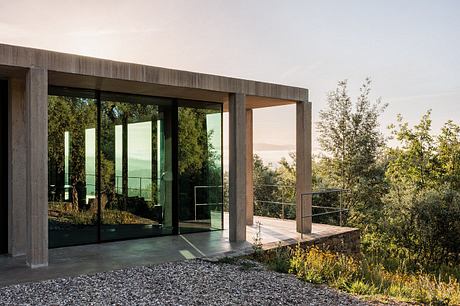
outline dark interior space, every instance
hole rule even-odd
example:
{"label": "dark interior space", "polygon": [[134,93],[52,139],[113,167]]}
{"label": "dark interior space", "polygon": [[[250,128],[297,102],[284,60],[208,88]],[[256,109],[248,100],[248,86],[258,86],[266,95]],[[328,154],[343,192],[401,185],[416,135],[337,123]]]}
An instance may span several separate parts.
{"label": "dark interior space", "polygon": [[0,254],[7,253],[8,251],[8,192],[7,188],[8,182],[7,164],[8,158],[8,109],[8,82],[5,80],[0,80],[0,105],[1,109],[0,132],[0,142],[4,144],[4,145],[0,147],[0,171],[1,189],[0,193],[2,196],[0,200]]}

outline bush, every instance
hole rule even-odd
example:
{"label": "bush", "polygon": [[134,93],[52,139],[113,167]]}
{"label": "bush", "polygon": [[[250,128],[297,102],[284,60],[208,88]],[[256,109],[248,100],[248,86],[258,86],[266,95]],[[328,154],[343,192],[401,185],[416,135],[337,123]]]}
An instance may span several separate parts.
{"label": "bush", "polygon": [[280,272],[288,272],[296,275],[299,279],[316,284],[325,284],[352,294],[395,298],[406,301],[413,301],[435,305],[460,305],[460,283],[455,277],[449,276],[442,277],[426,273],[407,273],[404,268],[397,268],[392,271],[387,270],[383,264],[378,262],[373,257],[370,261],[366,256],[360,259],[338,253],[334,253],[327,250],[322,250],[315,246],[304,249],[299,245],[294,248],[280,247],[259,254],[256,259],[266,264],[270,269]]}
{"label": "bush", "polygon": [[294,274],[299,278],[305,281],[319,284],[323,283],[350,293],[362,295],[383,295],[405,300],[413,300],[424,303],[429,303],[435,305],[460,305],[460,284],[455,277],[448,277],[446,281],[426,273],[415,273],[399,272],[403,269],[397,269],[391,273],[381,264],[372,262],[365,258],[358,260],[352,257],[312,247],[304,250],[298,245],[292,253],[289,272]]}
{"label": "bush", "polygon": [[275,250],[271,251],[271,256],[270,256],[267,264],[269,268],[269,269],[282,273],[288,273],[290,268],[290,252],[291,252],[290,248],[279,245]]}
{"label": "bush", "polygon": [[308,282],[317,283],[324,283],[333,284],[337,287],[342,288],[351,283],[358,273],[358,264],[354,258],[340,254],[321,250],[315,246],[310,248],[304,249],[298,245],[295,249],[291,258],[289,272],[295,274],[299,278]]}

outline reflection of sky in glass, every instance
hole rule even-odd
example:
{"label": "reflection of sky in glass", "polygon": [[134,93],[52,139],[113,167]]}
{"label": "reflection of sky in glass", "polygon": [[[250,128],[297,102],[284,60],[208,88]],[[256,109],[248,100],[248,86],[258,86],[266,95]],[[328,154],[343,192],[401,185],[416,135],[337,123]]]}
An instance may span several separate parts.
{"label": "reflection of sky in glass", "polygon": [[151,120],[146,122],[132,123],[128,125],[128,186],[130,189],[130,195],[138,195],[150,199],[151,197],[151,190],[147,187],[151,186],[152,168],[152,124]]}
{"label": "reflection of sky in glass", "polygon": [[64,183],[65,185],[69,185],[69,164],[70,144],[70,136],[68,131],[65,131],[64,134],[64,172],[65,174],[64,179]]}
{"label": "reflection of sky in glass", "polygon": [[[132,123],[128,124],[128,133],[127,137],[128,153],[128,180],[129,196],[139,196],[141,195],[147,198],[150,198],[149,186],[151,185],[152,171],[152,124],[151,120],[146,122]],[[115,164],[116,186],[117,192],[121,194],[122,184],[122,149],[123,145],[122,140],[122,125],[115,125]]]}
{"label": "reflection of sky in glass", "polygon": [[129,160],[136,160],[134,159],[142,160],[146,160],[150,161],[152,154],[152,147],[151,142],[152,138],[151,134],[152,130],[152,121],[148,121],[144,122],[134,123],[128,124],[128,152]]}
{"label": "reflection of sky in glass", "polygon": [[95,197],[95,183],[96,179],[95,175],[96,151],[96,133],[95,128],[85,129],[85,163],[86,185],[87,193],[86,198],[88,204],[88,199]]}
{"label": "reflection of sky in glass", "polygon": [[[122,125],[116,125],[115,128],[115,173],[116,177],[121,177],[122,173]],[[117,180],[117,186],[118,184],[118,178]]]}
{"label": "reflection of sky in glass", "polygon": [[213,151],[220,155],[221,147],[221,113],[215,113],[211,114],[206,114],[206,118],[207,136],[211,135],[210,139],[210,143],[212,146]]}

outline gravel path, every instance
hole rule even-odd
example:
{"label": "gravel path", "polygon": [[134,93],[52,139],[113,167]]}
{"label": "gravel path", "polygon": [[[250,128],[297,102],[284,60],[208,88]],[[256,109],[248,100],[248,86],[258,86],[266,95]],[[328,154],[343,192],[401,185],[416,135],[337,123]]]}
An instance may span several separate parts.
{"label": "gravel path", "polygon": [[0,305],[162,305],[367,305],[366,303],[348,295],[323,286],[314,285],[297,280],[294,276],[268,271],[257,263],[246,261],[241,261],[237,264],[216,263],[200,260],[187,261],[140,267],[130,268],[108,272],[52,280],[11,286],[0,288]]}

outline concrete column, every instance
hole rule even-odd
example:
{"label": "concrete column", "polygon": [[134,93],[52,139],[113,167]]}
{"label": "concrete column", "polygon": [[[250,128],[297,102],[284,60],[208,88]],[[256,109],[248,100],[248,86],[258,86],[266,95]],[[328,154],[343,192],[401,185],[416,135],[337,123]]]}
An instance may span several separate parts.
{"label": "concrete column", "polygon": [[34,268],[48,265],[48,218],[47,214],[48,204],[48,177],[47,173],[48,147],[47,141],[48,131],[48,74],[46,69],[32,67],[28,71],[26,77],[26,125],[27,135],[26,172],[26,211],[27,237],[26,260],[28,265],[32,268]]}
{"label": "concrete column", "polygon": [[311,148],[311,136],[312,120],[311,118],[312,106],[311,102],[298,101],[296,107],[296,226],[297,232],[302,232],[303,227],[303,233],[311,233],[312,227],[312,217],[302,218],[301,213],[302,211],[303,216],[311,216],[312,212],[312,201],[311,196],[304,196],[301,201],[301,193],[312,191],[312,171]]}
{"label": "concrete column", "polygon": [[24,184],[26,180],[26,169],[24,166],[26,163],[26,129],[25,106],[25,79],[9,78],[8,119],[8,216],[8,253],[13,256],[25,255],[26,251],[26,194],[24,188]]}
{"label": "concrete column", "polygon": [[232,242],[246,240],[246,151],[246,97],[242,94],[230,94],[229,97],[229,237]]}
{"label": "concrete column", "polygon": [[246,225],[253,225],[254,203],[253,175],[253,109],[247,109],[246,112],[246,166]]}

